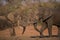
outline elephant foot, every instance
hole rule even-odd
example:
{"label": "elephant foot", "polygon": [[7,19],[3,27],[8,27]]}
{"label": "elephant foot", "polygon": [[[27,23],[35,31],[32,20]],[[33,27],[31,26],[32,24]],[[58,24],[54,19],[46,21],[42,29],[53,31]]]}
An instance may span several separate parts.
{"label": "elephant foot", "polygon": [[44,36],[40,31],[40,38],[43,38]]}
{"label": "elephant foot", "polygon": [[52,37],[52,35],[49,35],[49,37]]}
{"label": "elephant foot", "polygon": [[43,38],[44,36],[41,32],[40,34],[40,38]]}

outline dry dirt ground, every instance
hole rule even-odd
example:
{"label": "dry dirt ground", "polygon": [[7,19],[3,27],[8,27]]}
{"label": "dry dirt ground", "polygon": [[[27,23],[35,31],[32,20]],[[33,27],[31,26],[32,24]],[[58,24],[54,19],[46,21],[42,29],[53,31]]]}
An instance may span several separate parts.
{"label": "dry dirt ground", "polygon": [[[22,27],[17,27],[15,28],[16,36],[12,36],[11,38],[10,34],[9,29],[8,29],[1,31],[0,32],[0,40],[60,40],[60,38],[58,37],[50,37],[46,38],[48,37],[41,38],[37,37],[38,38],[30,38],[30,36],[39,36],[40,35],[36,30],[35,31],[33,26],[32,26],[27,26],[27,28],[24,34],[22,36],[21,32],[22,34]],[[53,26],[52,31],[52,35],[57,35],[58,30],[56,26]],[[46,29],[43,33],[44,35],[48,35],[48,29]],[[40,26],[37,27],[40,28]]]}
{"label": "dry dirt ground", "polygon": [[20,37],[9,37],[5,38],[7,37],[1,38],[0,39],[1,40],[60,40],[60,38],[53,37],[47,38],[32,38],[26,37],[22,37],[18,36]]}

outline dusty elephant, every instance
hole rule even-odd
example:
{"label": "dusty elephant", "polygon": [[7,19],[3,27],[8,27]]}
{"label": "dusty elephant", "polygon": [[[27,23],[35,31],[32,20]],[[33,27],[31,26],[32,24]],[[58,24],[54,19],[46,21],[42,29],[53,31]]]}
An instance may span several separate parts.
{"label": "dusty elephant", "polygon": [[[38,30],[36,27],[37,27],[37,23],[33,24],[35,25],[35,28],[39,33],[40,31],[41,36],[43,36],[43,34],[42,34],[45,29],[48,28],[49,37],[50,36],[52,36],[52,25],[56,25],[58,28],[58,36],[60,36],[60,31],[59,33],[60,29],[60,17],[59,19],[60,13],[60,8],[56,8],[56,9],[51,10],[53,9],[47,9],[51,12],[49,12],[51,15],[50,15],[46,17],[46,15],[44,18],[44,13],[42,13],[43,17],[42,15],[42,21],[41,19],[42,23],[42,27],[41,30]],[[52,12],[52,14],[50,13]],[[45,8],[45,10],[46,10],[46,9]],[[40,15],[40,17],[41,17],[41,16]]]}
{"label": "dusty elephant", "polygon": [[[58,18],[59,16],[56,16],[59,15],[59,12],[56,10],[55,9],[51,9],[51,8],[43,8],[43,9],[42,8],[40,9],[41,12],[40,12],[40,14],[38,13],[39,16],[38,17],[39,17],[39,19],[36,19],[36,20],[33,17],[35,16],[32,17],[30,14],[31,17],[33,18],[33,21],[32,22],[30,20],[31,24],[33,24],[36,31],[38,31],[41,35],[42,36],[42,33],[45,29],[48,28],[49,36],[51,36],[52,35],[52,31],[51,31],[52,30],[52,26],[53,24],[59,26],[59,18]],[[27,25],[29,25],[30,23],[28,23],[29,20],[28,19],[30,19],[28,16],[29,16],[22,13],[21,15],[20,13],[17,13],[14,15],[15,16],[15,22],[17,22],[17,20],[19,20],[21,24],[18,24],[23,27],[23,31],[22,34],[24,34]],[[41,30],[39,30],[37,29],[37,25],[39,25],[37,24],[38,22],[42,18],[41,22],[42,21],[42,25],[44,26],[41,28]],[[19,16],[18,19],[16,20],[16,17]],[[58,14],[56,15],[56,12],[58,12]],[[55,19],[58,19],[58,20],[55,20]],[[60,29],[58,28],[59,31]],[[32,15],[34,15],[33,13]],[[44,14],[44,13],[46,13]],[[56,22],[54,23],[54,22]],[[42,11],[41,10],[42,10]],[[43,11],[44,11],[44,12]],[[47,11],[48,11],[48,12]],[[55,11],[56,11],[56,12]],[[47,13],[46,12],[47,12]],[[55,13],[54,12],[55,12]],[[31,14],[31,13],[30,13]],[[54,14],[53,13],[54,13]],[[23,15],[24,15],[24,16]],[[56,17],[57,17],[57,18]],[[31,19],[32,20],[32,19]],[[34,20],[35,20],[35,21]],[[56,23],[56,24],[55,23]]]}

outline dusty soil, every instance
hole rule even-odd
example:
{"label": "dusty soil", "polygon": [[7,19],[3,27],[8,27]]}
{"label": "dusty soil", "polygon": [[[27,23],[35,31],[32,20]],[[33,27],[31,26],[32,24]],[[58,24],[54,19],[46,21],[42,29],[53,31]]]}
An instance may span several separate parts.
{"label": "dusty soil", "polygon": [[[31,36],[39,36],[40,34],[35,30],[33,26],[27,26],[27,28],[24,34],[22,36],[21,32],[22,34],[22,27],[17,27],[15,28],[16,36],[12,37],[10,35],[9,29],[8,29],[1,31],[0,32],[0,40],[58,40],[60,39],[55,37],[51,38],[53,37],[47,38],[28,38]],[[52,30],[52,34],[55,35],[57,35],[58,30],[56,26],[53,26]],[[43,33],[44,35],[48,35],[48,29],[46,29]],[[40,26],[37,27],[40,28]]]}

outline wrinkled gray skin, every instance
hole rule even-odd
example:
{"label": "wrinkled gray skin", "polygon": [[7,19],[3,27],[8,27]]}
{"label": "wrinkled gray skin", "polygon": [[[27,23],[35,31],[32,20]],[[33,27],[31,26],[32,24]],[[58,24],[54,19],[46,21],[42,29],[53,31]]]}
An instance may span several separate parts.
{"label": "wrinkled gray skin", "polygon": [[[15,12],[14,17],[15,17],[14,19],[17,24],[17,20],[19,20],[19,26],[23,27],[23,31],[22,34],[24,34],[25,30],[26,30],[26,27],[27,25],[32,24],[33,24],[36,31],[38,31],[42,35],[42,33],[45,30],[45,28],[47,28],[46,26],[48,26],[47,23],[49,22],[49,24],[52,24],[52,22],[49,22],[50,21],[52,20],[49,18],[49,20],[47,21],[42,22],[42,20],[44,20],[52,15],[52,13],[49,13],[50,11],[49,11],[49,8],[43,8],[42,6],[39,10],[40,12],[38,14],[28,13],[27,15],[26,13],[18,13],[18,12]],[[39,25],[37,24],[41,20],[43,26],[42,27],[41,30],[39,30],[37,29],[37,25]],[[46,10],[46,11],[49,11],[48,13],[43,12]],[[38,19],[36,19],[36,16],[38,17]],[[50,29],[49,32],[50,32],[51,29],[50,29],[50,26],[49,29]],[[41,20],[41,18],[43,19]],[[50,35],[51,33],[49,33]],[[47,14],[47,15],[44,15]],[[41,16],[41,15],[43,15]],[[17,16],[19,16],[17,17]],[[45,13],[45,14],[44,14]]]}
{"label": "wrinkled gray skin", "polygon": [[[52,30],[52,24],[54,24],[57,25],[59,27],[60,26],[60,21],[59,21],[59,18],[58,18],[59,16],[56,15],[59,15],[59,13],[56,14],[57,13],[53,14],[54,17],[50,17],[52,14],[48,14],[46,15],[44,13],[43,11],[47,10],[47,11],[51,9],[45,9],[44,7],[43,9],[40,10],[43,13],[38,14],[39,20],[38,19],[37,20],[35,18],[33,18],[34,20],[30,23],[27,22],[27,20],[30,19],[25,17],[25,19],[24,19],[23,15],[22,15],[18,13],[18,14],[16,14],[14,15],[15,19],[16,19],[16,17],[18,17],[18,19],[17,20],[15,20],[15,23],[17,23],[17,20],[19,20],[21,22],[21,24],[18,24],[23,27],[23,31],[22,34],[24,34],[25,31],[26,29],[26,26],[30,24],[33,24],[36,31],[38,31],[41,34],[41,37],[43,34],[42,33],[48,26],[49,36],[51,36],[52,32],[51,30]],[[10,30],[12,34],[12,35],[15,35],[15,31],[12,23],[13,23],[11,20],[8,19],[7,15],[8,16],[9,12],[3,13],[1,11],[0,16],[5,16],[6,20],[5,19],[0,19],[0,22],[2,20],[2,23],[0,24],[1,25],[1,29],[3,30],[4,27],[5,25],[5,28],[7,28],[6,26],[8,25],[8,27],[10,27],[12,29]],[[13,3],[13,2],[11,2],[10,0],[1,0],[0,3],[1,6],[5,6],[8,2]],[[37,23],[38,23],[38,21],[40,20],[42,22],[42,24],[43,25],[42,27],[41,30],[39,30],[37,29]],[[54,20],[54,19],[57,19],[57,20]],[[53,20],[53,23],[52,23],[52,20]],[[41,15],[43,15],[42,17]],[[5,24],[6,22],[7,24]],[[4,26],[2,26],[4,24]],[[60,28],[58,28],[60,30]],[[34,14],[31,14],[34,15]],[[49,15],[49,16],[46,16]],[[34,17],[34,16],[31,16]],[[57,33],[60,34],[60,33]],[[43,22],[43,21],[45,21]],[[54,23],[54,22],[56,22]],[[42,10],[42,11],[41,10]],[[52,10],[53,11],[53,10]],[[49,12],[50,13],[50,12]],[[19,16],[19,17],[18,16]],[[27,16],[28,17],[28,16]],[[42,19],[41,18],[42,18]],[[41,20],[40,19],[41,19]],[[31,21],[31,20],[30,20]],[[11,26],[11,27],[10,26]]]}
{"label": "wrinkled gray skin", "polygon": [[52,15],[54,15],[53,18],[53,25],[56,25],[58,28],[58,36],[60,36],[60,17],[59,19],[60,15],[60,7],[59,7],[55,9],[55,13]]}
{"label": "wrinkled gray skin", "polygon": [[[36,31],[38,31],[40,34],[41,37],[44,35],[42,34],[45,29],[48,28],[48,33],[49,33],[49,36],[52,36],[52,25],[56,25],[58,27],[58,30],[59,30],[58,32],[58,36],[60,33],[59,31],[60,31],[60,28],[59,28],[60,25],[59,23],[60,23],[59,15],[60,16],[59,13],[60,13],[60,9],[58,8],[58,9],[56,8],[56,9],[51,9],[51,8],[44,8],[42,7],[42,8],[40,8],[40,10],[39,10],[40,12],[38,14],[39,19],[34,18],[35,16],[34,15],[37,15],[32,13],[32,14],[30,13],[31,15],[26,15],[24,13],[15,13],[14,17],[15,17],[15,21],[17,23],[17,20],[19,20],[19,26],[22,26],[23,27],[23,31],[22,34],[24,34],[24,32],[25,32],[26,28],[27,25],[29,25],[29,24],[33,24]],[[37,29],[38,22],[41,22],[42,23],[42,28],[39,30]],[[16,20],[16,18],[19,18]],[[31,18],[28,17],[30,16]],[[31,23],[28,23],[31,22]],[[17,16],[19,16],[17,17]],[[46,12],[45,11],[46,11]],[[48,12],[47,12],[48,11]],[[46,12],[47,12],[47,13]]]}
{"label": "wrinkled gray skin", "polygon": [[[38,13],[38,15],[37,15],[39,17],[39,19],[34,18],[35,16],[34,15],[36,15],[36,14],[34,14],[32,13],[32,14],[30,13],[31,15],[26,15],[23,13],[20,14],[20,13],[15,13],[14,17],[15,17],[15,21],[17,23],[17,20],[19,20],[19,26],[23,27],[23,31],[22,34],[24,34],[24,32],[25,32],[26,28],[27,25],[32,24],[33,24],[36,31],[38,31],[40,34],[41,37],[43,36],[43,34],[42,35],[43,31],[47,28],[48,28],[48,33],[49,33],[49,36],[52,36],[52,25],[54,24],[55,25],[58,27],[58,30],[60,30],[59,28],[59,25],[60,25],[59,23],[59,16],[58,16],[59,15],[59,11],[57,11],[57,9],[55,10],[55,9],[51,9],[51,8],[43,8],[43,7],[39,9],[40,12]],[[37,26],[38,24],[36,23],[41,22],[42,23],[42,28],[40,30],[37,29]],[[16,20],[16,18],[19,18]],[[31,18],[28,17],[30,16]],[[55,19],[57,19],[56,21]],[[59,32],[58,32],[59,35]],[[31,22],[29,23],[29,22]],[[46,11],[46,12],[45,12]],[[48,12],[47,11],[48,11]],[[47,12],[47,13],[46,13]],[[18,17],[17,17],[18,16]]]}
{"label": "wrinkled gray skin", "polygon": [[[56,25],[58,28],[58,36],[60,36],[60,17],[59,19],[60,13],[60,8],[53,9],[49,9],[45,8],[47,9],[42,8],[44,12],[45,11],[48,11],[49,13],[48,12],[46,16],[44,13],[40,14],[40,18],[39,19],[42,23],[42,27],[39,31],[37,28],[37,23],[33,24],[36,26],[34,27],[39,33],[40,31],[40,36],[43,37],[43,32],[47,27],[48,29],[49,36],[52,36],[52,25]],[[48,15],[49,15],[49,16],[48,17]]]}

